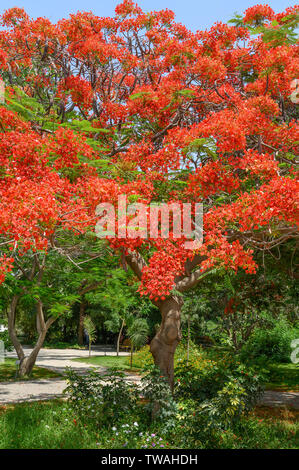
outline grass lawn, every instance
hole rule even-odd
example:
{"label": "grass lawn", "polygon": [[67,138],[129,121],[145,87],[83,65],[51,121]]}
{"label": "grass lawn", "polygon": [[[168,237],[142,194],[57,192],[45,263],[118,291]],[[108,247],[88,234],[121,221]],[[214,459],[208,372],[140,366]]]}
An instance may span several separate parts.
{"label": "grass lawn", "polygon": [[76,343],[59,342],[51,343],[45,342],[43,346],[44,349],[69,349],[84,350],[87,348],[84,346],[82,346]]}
{"label": "grass lawn", "polygon": [[126,370],[137,371],[141,369],[135,366],[134,365],[134,357],[133,360],[133,366],[131,370],[130,365],[130,356],[92,356],[84,358],[79,358],[73,359],[76,361],[91,364],[97,366],[101,366],[105,367],[116,368],[120,370]]}
{"label": "grass lawn", "polygon": [[[124,436],[118,436],[109,428],[105,427],[97,428],[93,425],[84,426],[75,418],[69,404],[61,400],[53,400],[45,402],[25,403],[0,407],[0,449],[34,449],[43,448],[47,449],[124,448]],[[241,420],[240,424],[234,433],[223,433],[223,438],[216,447],[225,448],[259,448],[276,449],[298,448],[299,426],[299,411],[265,408],[260,407]],[[166,436],[168,448],[183,448],[176,441],[176,432],[170,440]],[[131,447],[128,442],[128,448],[140,448],[142,437],[138,438],[135,447]],[[150,429],[143,428],[142,431],[159,432],[154,426]],[[122,423],[116,423],[120,429]]]}
{"label": "grass lawn", "polygon": [[48,369],[35,366],[30,377],[20,379],[16,378],[16,363],[15,365],[16,360],[11,358],[6,358],[4,363],[0,363],[0,382],[12,381],[21,380],[44,379],[59,377],[62,375],[56,372],[55,372]]}
{"label": "grass lawn", "polygon": [[289,363],[291,364],[271,364],[269,367],[270,374],[266,388],[270,390],[289,391],[295,391],[299,392],[299,364]]}

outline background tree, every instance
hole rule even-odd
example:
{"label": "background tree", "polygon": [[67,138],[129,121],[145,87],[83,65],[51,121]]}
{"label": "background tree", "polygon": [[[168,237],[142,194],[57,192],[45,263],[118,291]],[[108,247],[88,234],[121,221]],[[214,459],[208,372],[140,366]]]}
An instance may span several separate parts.
{"label": "background tree", "polygon": [[[73,302],[77,301],[77,296],[67,289],[67,286],[62,287],[60,283],[61,279],[57,270],[57,259],[60,257],[55,253],[44,254],[28,252],[21,260],[15,259],[15,268],[11,274],[9,274],[2,288],[6,291],[5,295],[7,304],[7,309],[8,329],[10,337],[18,356],[19,362],[19,376],[29,375],[33,369],[37,356],[44,343],[47,333],[52,324],[61,316],[66,314],[70,309]],[[32,313],[32,318],[35,324],[36,331],[35,338],[35,343],[31,352],[27,357],[19,339],[16,328],[17,322],[17,316],[19,307],[28,314]],[[65,261],[63,269],[67,270],[67,264]]]}

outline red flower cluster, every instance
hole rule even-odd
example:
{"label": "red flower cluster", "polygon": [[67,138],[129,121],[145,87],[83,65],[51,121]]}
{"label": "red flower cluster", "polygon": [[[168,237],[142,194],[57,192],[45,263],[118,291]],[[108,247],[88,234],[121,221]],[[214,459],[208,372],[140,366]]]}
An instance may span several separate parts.
{"label": "red flower cluster", "polygon": [[86,111],[90,110],[92,106],[93,98],[93,94],[92,89],[89,83],[80,77],[70,76],[63,81],[59,84],[58,95],[59,96],[64,99],[66,103],[68,99],[68,95],[70,95],[72,102]]}
{"label": "red flower cluster", "polygon": [[[263,37],[251,36],[252,26],[277,19],[276,29],[289,22],[299,8],[294,6],[276,15],[268,5],[257,5],[246,10],[241,28],[217,22],[210,30],[193,33],[175,21],[171,10],[145,13],[132,0],[124,0],[117,8],[114,18],[101,18],[89,12],[79,12],[54,24],[44,18],[32,19],[20,8],[9,9],[1,16],[0,47],[1,76],[8,80],[6,105],[0,105],[0,233],[2,246],[20,254],[27,250],[48,250],[57,231],[80,233],[93,229],[97,220],[95,209],[100,202],[111,202],[118,209],[118,196],[126,194],[128,203],[199,202],[204,202],[204,242],[202,247],[192,251],[185,248],[185,236],[175,238],[171,230],[169,239],[108,237],[112,248],[125,254],[137,253],[146,260],[140,278],[140,293],[154,299],[164,299],[184,276],[193,277],[186,269],[187,261],[203,272],[215,266],[236,270],[241,268],[250,273],[256,269],[253,249],[264,243],[281,243],[294,236],[298,222],[298,184],[295,178],[294,155],[298,153],[299,131],[294,102],[290,99],[292,80],[299,78],[298,47],[286,41],[277,45],[263,41]],[[12,258],[5,254],[0,257],[0,283],[12,267]],[[134,218],[131,213],[126,218],[127,224]]]}
{"label": "red flower cluster", "polygon": [[270,6],[266,4],[262,5],[261,4],[249,8],[245,11],[245,15],[242,21],[246,24],[251,24],[255,22],[258,22],[265,19],[272,20],[275,14],[275,13]]}

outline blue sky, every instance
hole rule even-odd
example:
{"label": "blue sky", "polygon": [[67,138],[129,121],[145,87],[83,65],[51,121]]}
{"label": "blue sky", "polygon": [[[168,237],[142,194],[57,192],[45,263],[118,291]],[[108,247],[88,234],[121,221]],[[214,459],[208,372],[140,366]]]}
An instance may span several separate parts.
{"label": "blue sky", "polygon": [[[254,0],[165,0],[136,0],[140,7],[145,11],[157,10],[165,8],[169,8],[175,12],[177,21],[182,23],[192,30],[209,28],[216,21],[221,21],[225,22],[234,16],[234,12],[242,13],[246,9],[251,6],[262,3],[266,3],[272,7],[274,11],[282,11],[289,6],[296,5],[298,1],[294,2],[289,0]],[[121,1],[117,0],[51,0],[47,1],[19,0],[5,0],[0,7],[1,14],[4,9],[17,6],[25,9],[30,16],[35,17],[43,16],[47,17],[54,22],[61,18],[67,17],[70,13],[74,13],[79,10],[91,11],[99,16],[113,16],[115,6]]]}

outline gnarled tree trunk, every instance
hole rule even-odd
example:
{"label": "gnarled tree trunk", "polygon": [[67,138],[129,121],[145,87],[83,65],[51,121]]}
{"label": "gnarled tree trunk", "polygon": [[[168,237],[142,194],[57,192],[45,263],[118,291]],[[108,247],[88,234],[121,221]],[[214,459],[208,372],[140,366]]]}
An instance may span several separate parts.
{"label": "gnarled tree trunk", "polygon": [[30,375],[32,371],[36,361],[39,352],[43,345],[46,335],[48,329],[43,329],[40,333],[37,342],[29,356],[25,357],[25,355],[21,361],[20,360],[19,371],[19,376],[22,377]]}
{"label": "gnarled tree trunk", "polygon": [[154,359],[155,364],[159,367],[162,372],[167,378],[172,391],[174,387],[174,356],[177,346],[181,339],[181,309],[184,301],[179,297],[171,297],[158,304],[161,313],[162,319],[161,325],[156,335],[151,342],[150,349]]}

